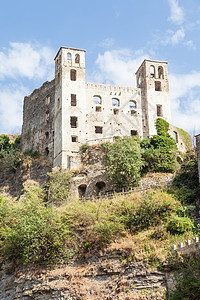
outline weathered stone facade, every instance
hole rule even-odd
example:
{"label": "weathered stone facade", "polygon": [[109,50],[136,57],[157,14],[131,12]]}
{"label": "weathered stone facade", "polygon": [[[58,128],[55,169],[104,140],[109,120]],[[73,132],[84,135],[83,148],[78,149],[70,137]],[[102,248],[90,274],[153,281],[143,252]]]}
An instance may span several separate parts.
{"label": "weathered stone facade", "polygon": [[[42,87],[36,90],[29,96],[25,97],[24,102],[24,112],[22,132],[22,150],[30,149],[34,151],[37,150],[49,160],[54,167],[62,167],[70,169],[80,166],[80,159],[78,155],[80,145],[85,143],[92,144],[100,143],[104,141],[113,140],[115,137],[129,135],[137,135],[141,138],[151,136],[156,133],[155,124],[156,117],[162,117],[171,124],[169,89],[167,62],[162,62],[147,60],[144,61],[136,73],[137,81],[137,88],[103,84],[89,83],[85,81],[85,50],[61,47],[55,58],[55,80],[44,83]],[[173,129],[171,133],[173,135]]]}

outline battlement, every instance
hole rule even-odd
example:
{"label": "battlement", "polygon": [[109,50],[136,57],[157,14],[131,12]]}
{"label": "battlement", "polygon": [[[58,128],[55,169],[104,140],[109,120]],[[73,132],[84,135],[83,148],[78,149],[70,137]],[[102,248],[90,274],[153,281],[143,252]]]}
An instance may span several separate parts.
{"label": "battlement", "polygon": [[177,253],[188,254],[193,253],[199,251],[200,251],[200,244],[199,237],[195,237],[194,239],[193,237],[193,242],[190,240],[186,240],[185,242],[185,246],[183,242],[182,242],[177,245],[172,245],[171,248],[171,252],[174,253],[179,252]]}
{"label": "battlement", "polygon": [[123,93],[133,93],[137,92],[138,96],[139,94],[140,96],[141,90],[140,88],[126,87],[115,85],[103,84],[93,83],[87,82],[86,85],[87,88],[91,88],[96,89],[96,90],[106,92],[104,91],[112,92],[114,96],[115,95],[121,95]]}

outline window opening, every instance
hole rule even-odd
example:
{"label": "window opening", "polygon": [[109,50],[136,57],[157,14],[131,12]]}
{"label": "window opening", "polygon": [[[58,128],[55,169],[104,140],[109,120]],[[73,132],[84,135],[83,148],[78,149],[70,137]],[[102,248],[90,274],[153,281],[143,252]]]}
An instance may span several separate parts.
{"label": "window opening", "polygon": [[76,98],[76,94],[71,94],[71,106],[76,106],[77,105]]}
{"label": "window opening", "polygon": [[119,109],[113,109],[113,111],[114,115],[118,115],[119,113]]}
{"label": "window opening", "polygon": [[135,130],[131,130],[131,136],[136,136],[137,135],[137,131]]}
{"label": "window opening", "polygon": [[131,116],[137,116],[137,112],[135,110],[131,110]]}
{"label": "window opening", "polygon": [[102,100],[100,96],[95,96],[97,95],[93,96],[93,102],[97,104],[102,104]]}
{"label": "window opening", "polygon": [[70,78],[72,81],[76,81],[76,70],[72,69],[71,71],[70,69]]}
{"label": "window opening", "polygon": [[47,110],[46,115],[46,122],[49,123],[49,121],[50,115],[49,117],[49,112]]}
{"label": "window opening", "polygon": [[80,56],[81,55],[77,54],[75,56],[75,63],[79,63],[80,61]]}
{"label": "window opening", "polygon": [[163,79],[164,77],[163,71],[163,67],[161,66],[159,66],[158,69],[158,77],[159,79]]}
{"label": "window opening", "polygon": [[49,150],[47,146],[45,149],[46,156],[47,155],[48,157],[49,153]]}
{"label": "window opening", "polygon": [[99,126],[95,126],[95,133],[100,134],[104,133],[103,132],[103,127]]}
{"label": "window opening", "polygon": [[72,142],[78,142],[78,137],[76,136],[72,136],[71,139]]}
{"label": "window opening", "polygon": [[49,139],[49,132],[47,132],[45,133],[46,139]]}
{"label": "window opening", "polygon": [[130,108],[136,108],[137,106],[137,104],[135,100],[130,100],[129,103]]}
{"label": "window opening", "polygon": [[115,106],[119,106],[120,104],[120,103],[119,99],[115,98],[112,98],[112,105]]}
{"label": "window opening", "polygon": [[71,128],[77,128],[78,118],[76,117],[70,117],[70,120]]}
{"label": "window opening", "polygon": [[173,134],[174,132],[174,138],[177,144],[178,142],[178,136],[177,132],[174,131]]}
{"label": "window opening", "polygon": [[50,96],[48,96],[50,95],[46,96],[45,100],[45,104],[48,105],[50,104]]}
{"label": "window opening", "polygon": [[158,117],[162,117],[163,116],[162,105],[157,105],[157,115]]}
{"label": "window opening", "polygon": [[96,106],[96,112],[101,112],[102,110],[103,109],[99,106]]}
{"label": "window opening", "polygon": [[152,64],[150,67],[150,73],[151,77],[155,77],[155,68]]}
{"label": "window opening", "polygon": [[70,59],[71,59],[71,53],[67,53],[67,58]]}
{"label": "window opening", "polygon": [[161,91],[161,82],[159,81],[155,81],[155,91]]}

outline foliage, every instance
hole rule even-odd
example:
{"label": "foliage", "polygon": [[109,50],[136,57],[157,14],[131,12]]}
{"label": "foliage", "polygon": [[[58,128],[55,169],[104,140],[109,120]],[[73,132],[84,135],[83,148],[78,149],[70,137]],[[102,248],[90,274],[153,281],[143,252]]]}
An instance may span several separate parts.
{"label": "foliage", "polygon": [[26,156],[29,156],[33,158],[38,158],[40,156],[39,151],[35,150],[36,151],[32,151],[32,149],[27,149],[22,153]]}
{"label": "foliage", "polygon": [[[23,262],[53,262],[64,250],[66,231],[60,223],[55,211],[50,207],[46,207],[43,201],[44,193],[42,189],[38,187],[32,187],[26,190],[26,196],[23,201],[14,205],[14,210],[12,207],[12,217],[10,214],[11,222],[6,224],[4,212],[4,225],[7,227],[3,235],[4,243],[3,252],[5,256],[16,260],[17,259]],[[9,210],[3,202],[3,207],[2,211]]]}
{"label": "foliage", "polygon": [[125,138],[120,138],[115,141],[115,143],[106,145],[107,149],[106,162],[106,170],[109,177],[114,182],[119,186],[123,187],[132,186],[138,184],[141,174],[143,163],[141,151],[139,137],[123,137]]}
{"label": "foliage", "polygon": [[89,145],[88,144],[84,144],[82,145],[81,146],[81,150],[84,154],[86,151],[89,147]]}
{"label": "foliage", "polygon": [[167,136],[169,137],[168,131],[169,129],[169,123],[163,119],[161,118],[157,118],[156,121],[156,125],[157,135],[162,136]]}
{"label": "foliage", "polygon": [[190,134],[183,130],[184,129],[177,128],[178,133],[181,139],[185,145],[187,150],[190,150],[192,147],[192,140]]}
{"label": "foliage", "polygon": [[3,134],[1,135],[0,136],[0,155],[2,155],[1,152],[2,154],[5,150],[7,153],[7,150],[8,152],[11,146],[9,142],[9,137],[7,135]]}
{"label": "foliage", "polygon": [[177,168],[178,163],[177,162],[177,148],[175,140],[168,134],[169,123],[161,118],[157,118],[156,123],[157,135],[154,135],[150,140],[146,138],[141,142],[141,148],[144,149],[143,154],[143,158],[145,162],[143,172],[151,171],[158,172],[174,172]]}
{"label": "foliage", "polygon": [[169,192],[173,193],[182,203],[189,204],[195,203],[199,196],[200,190],[198,172],[197,164],[197,160],[196,156],[194,152],[190,151],[186,155],[180,169],[177,173],[173,181],[173,185]]}
{"label": "foliage", "polygon": [[194,225],[190,218],[188,217],[180,217],[176,215],[170,217],[167,224],[166,225],[167,231],[170,231],[170,233],[175,234],[182,234],[188,231],[192,231],[194,229]]}
{"label": "foliage", "polygon": [[195,300],[200,299],[200,259],[199,254],[195,254],[188,256],[184,256],[179,259],[177,263],[177,261],[175,261],[176,266],[178,262],[178,264],[179,268],[175,275],[176,284],[175,285],[175,290],[171,292],[171,294],[169,298],[172,300]]}
{"label": "foliage", "polygon": [[19,165],[22,160],[22,156],[19,150],[20,142],[20,136],[17,136],[14,143],[10,143],[9,138],[9,136],[5,135],[1,135],[0,138],[0,153],[1,165],[0,169],[5,170],[5,169],[11,171],[16,171]]}
{"label": "foliage", "polygon": [[69,172],[64,169],[60,169],[52,172],[47,173],[48,177],[48,181],[46,185],[48,190],[48,201],[55,204],[60,204],[69,199],[70,194],[71,180],[72,172]]}

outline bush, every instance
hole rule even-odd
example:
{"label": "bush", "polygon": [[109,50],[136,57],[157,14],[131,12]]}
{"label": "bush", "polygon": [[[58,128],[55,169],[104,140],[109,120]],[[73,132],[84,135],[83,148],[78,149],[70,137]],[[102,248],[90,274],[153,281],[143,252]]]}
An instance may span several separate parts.
{"label": "bush", "polygon": [[128,187],[132,186],[137,185],[141,177],[141,172],[143,165],[142,153],[141,151],[139,137],[123,137],[125,138],[120,138],[115,141],[115,143],[111,144],[103,145],[107,148],[106,163],[106,171],[110,179],[120,187]]}
{"label": "bush", "polygon": [[60,204],[64,202],[68,199],[70,195],[71,181],[72,172],[69,172],[63,169],[60,169],[55,171],[47,173],[48,177],[49,177],[46,186],[48,190],[48,201],[55,204]]}
{"label": "bush", "polygon": [[170,295],[169,299],[174,300],[195,300],[200,299],[200,259],[199,254],[192,254],[194,255],[186,256],[182,257],[180,263],[180,259],[177,263],[175,260],[176,266],[178,262],[179,268],[179,269],[175,274],[175,290],[173,290],[170,294]]}
{"label": "bush", "polygon": [[89,147],[89,145],[88,144],[84,144],[81,146],[81,150],[84,154],[86,151]]}
{"label": "bush", "polygon": [[5,224],[7,228],[4,232],[4,241],[3,252],[5,256],[16,260],[17,259],[24,263],[33,262],[31,263],[52,262],[64,252],[65,239],[66,237],[65,231],[56,214],[51,207],[46,207],[43,201],[44,193],[40,187],[32,187],[26,190],[26,196],[22,202],[15,204],[15,210],[12,211],[12,216],[13,220],[11,224]]}
{"label": "bush", "polygon": [[188,231],[192,231],[194,229],[194,225],[190,218],[188,217],[180,217],[176,215],[170,217],[166,225],[166,230],[173,234],[182,234]]}

